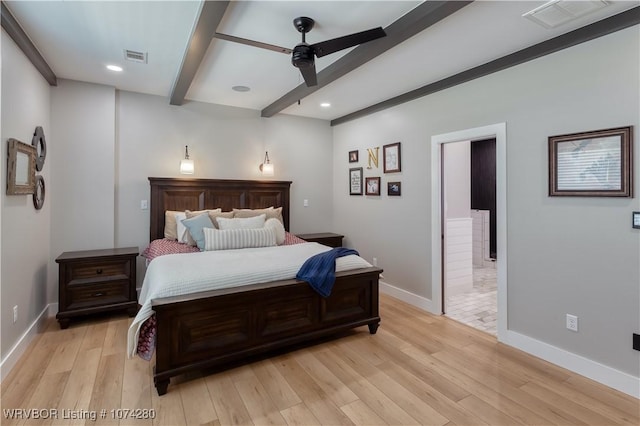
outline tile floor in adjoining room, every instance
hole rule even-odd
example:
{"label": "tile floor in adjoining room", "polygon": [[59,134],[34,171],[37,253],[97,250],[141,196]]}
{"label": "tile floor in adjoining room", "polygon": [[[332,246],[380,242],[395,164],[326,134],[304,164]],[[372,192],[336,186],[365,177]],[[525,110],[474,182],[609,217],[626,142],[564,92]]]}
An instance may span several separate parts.
{"label": "tile floor in adjoining room", "polygon": [[497,335],[497,279],[495,267],[473,268],[473,288],[468,292],[448,297],[447,296],[445,312],[446,316],[493,335]]}

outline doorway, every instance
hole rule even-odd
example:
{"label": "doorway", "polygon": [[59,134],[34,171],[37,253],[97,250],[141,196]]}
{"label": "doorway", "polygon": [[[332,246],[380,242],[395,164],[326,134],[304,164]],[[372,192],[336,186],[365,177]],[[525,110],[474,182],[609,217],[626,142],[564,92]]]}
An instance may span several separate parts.
{"label": "doorway", "polygon": [[433,136],[431,140],[432,200],[432,235],[431,239],[432,255],[432,301],[436,310],[442,314],[445,306],[444,300],[445,292],[443,279],[444,273],[444,239],[446,231],[442,197],[443,193],[442,178],[443,144],[465,141],[475,141],[495,138],[496,178],[496,238],[497,318],[497,336],[499,341],[506,334],[508,317],[507,312],[507,245],[506,212],[507,208],[506,197],[506,122],[492,125],[469,129]]}
{"label": "doorway", "polygon": [[495,139],[491,139],[445,143],[441,145],[442,164],[443,270],[443,312],[450,318],[495,336],[497,332],[497,283],[496,256],[496,162]]}

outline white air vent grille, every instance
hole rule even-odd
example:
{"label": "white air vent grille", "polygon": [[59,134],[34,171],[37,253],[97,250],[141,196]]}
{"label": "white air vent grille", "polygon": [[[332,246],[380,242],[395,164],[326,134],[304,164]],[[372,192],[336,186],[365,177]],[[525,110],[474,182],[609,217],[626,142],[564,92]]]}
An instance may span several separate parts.
{"label": "white air vent grille", "polygon": [[609,5],[608,1],[602,0],[576,1],[574,0],[553,0],[537,8],[526,13],[522,16],[547,28],[555,28],[565,23],[583,16],[600,9]]}
{"label": "white air vent grille", "polygon": [[147,63],[147,53],[145,52],[141,52],[130,50],[126,50],[125,48],[124,53],[125,59],[136,62],[143,63]]}

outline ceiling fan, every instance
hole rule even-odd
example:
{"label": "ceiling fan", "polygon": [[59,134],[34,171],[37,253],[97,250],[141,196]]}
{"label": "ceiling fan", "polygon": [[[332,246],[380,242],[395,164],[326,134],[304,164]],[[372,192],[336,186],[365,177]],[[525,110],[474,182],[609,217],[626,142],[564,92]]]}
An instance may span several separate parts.
{"label": "ceiling fan", "polygon": [[307,86],[313,86],[317,85],[317,78],[315,66],[315,57],[321,57],[361,44],[386,36],[385,31],[380,27],[336,38],[313,44],[306,43],[305,36],[313,27],[315,22],[312,18],[306,17],[298,17],[293,20],[293,25],[302,35],[302,42],[290,49],[270,44],[229,35],[216,32],[215,37],[221,39],[292,55],[291,63],[299,69],[304,79]]}

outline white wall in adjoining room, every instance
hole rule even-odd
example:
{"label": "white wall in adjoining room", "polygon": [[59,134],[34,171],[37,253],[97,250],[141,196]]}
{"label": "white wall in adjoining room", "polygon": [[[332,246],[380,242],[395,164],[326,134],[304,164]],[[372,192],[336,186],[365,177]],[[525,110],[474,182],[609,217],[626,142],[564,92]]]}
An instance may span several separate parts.
{"label": "white wall in adjoining room", "polygon": [[[189,146],[190,157],[195,163],[195,174],[187,177],[225,179],[288,180],[293,182],[291,186],[291,231],[295,233],[322,231],[333,229],[331,184],[333,167],[332,158],[332,131],[327,121],[282,115],[267,119],[261,118],[259,111],[189,101],[181,106],[171,106],[166,98],[123,91],[118,91],[117,96],[117,174],[115,228],[115,246],[138,246],[142,251],[149,242],[149,210],[140,210],[140,200],[149,200],[150,194],[148,177],[186,177],[179,174],[179,164],[184,155],[185,144]],[[265,151],[269,152],[270,161],[275,164],[275,176],[263,178],[258,166],[264,161]],[[304,198],[309,200],[309,207],[302,207]]]}
{"label": "white wall in adjoining room", "polygon": [[471,206],[471,146],[469,141],[450,143],[443,145],[443,179],[444,209],[446,218],[469,218]]}
{"label": "white wall in adjoining room", "polygon": [[[640,374],[640,353],[631,349],[631,334],[640,330],[640,237],[630,224],[631,212],[640,209],[640,197],[628,198],[548,197],[548,175],[547,140],[548,136],[631,125],[635,126],[634,145],[638,147],[638,127],[640,123],[640,32],[638,25],[467,83],[334,127],[334,212],[337,231],[345,234],[349,243],[370,259],[374,255],[384,270],[385,282],[419,298],[432,299],[436,283],[431,283],[431,136],[505,122],[507,130],[507,154],[508,330],[559,353],[568,353],[614,370],[636,382]],[[348,195],[348,151],[356,149],[362,150],[398,141],[402,142],[402,173],[384,175],[381,170],[365,171],[365,175],[382,175],[382,187],[390,180],[402,180],[402,196],[372,198]],[[580,318],[580,333],[569,332],[565,327],[565,313],[572,313]],[[640,165],[640,149],[634,149],[634,163]],[[635,173],[634,187],[640,188],[640,173]]]}
{"label": "white wall in adjoining room", "polygon": [[[52,269],[50,249],[50,219],[51,199],[48,192],[42,210],[35,210],[31,195],[6,195],[6,177],[7,139],[13,138],[30,145],[36,126],[43,126],[49,153],[58,148],[51,131],[50,104],[50,86],[3,29],[1,36],[2,92],[1,119],[1,156],[3,163],[0,174],[1,202],[1,230],[2,238],[0,290],[1,356],[3,364],[3,375],[8,368],[4,363],[9,353],[43,312],[53,297],[57,288],[50,280]],[[48,155],[42,171],[36,173],[43,176],[48,189],[53,185],[50,178],[54,167]],[[13,308],[18,305],[18,320],[13,324]]]}

